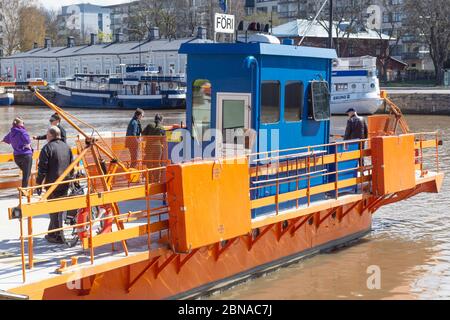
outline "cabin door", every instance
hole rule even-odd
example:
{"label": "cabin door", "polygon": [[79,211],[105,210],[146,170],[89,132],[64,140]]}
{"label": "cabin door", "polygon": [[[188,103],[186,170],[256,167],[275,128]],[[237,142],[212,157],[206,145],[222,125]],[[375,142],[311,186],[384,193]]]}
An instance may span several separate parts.
{"label": "cabin door", "polygon": [[228,156],[241,155],[250,150],[249,136],[251,127],[251,94],[237,93],[217,93],[217,114],[216,118],[217,128],[218,129],[216,143],[217,156]]}

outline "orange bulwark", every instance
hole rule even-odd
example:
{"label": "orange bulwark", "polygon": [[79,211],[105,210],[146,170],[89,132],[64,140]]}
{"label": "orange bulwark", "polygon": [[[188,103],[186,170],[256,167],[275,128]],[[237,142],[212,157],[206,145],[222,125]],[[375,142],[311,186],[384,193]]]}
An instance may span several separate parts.
{"label": "orange bulwark", "polygon": [[[381,206],[408,198],[422,192],[439,192],[444,176],[439,170],[438,136],[435,132],[395,136],[373,137],[370,142],[371,148],[364,148],[361,142],[358,150],[319,154],[313,150],[323,150],[324,146],[313,146],[297,150],[299,160],[257,167],[249,165],[251,156],[210,161],[194,161],[181,164],[170,164],[162,158],[145,160],[145,144],[151,142],[142,142],[132,173],[115,165],[115,161],[106,160],[107,174],[89,168],[101,157],[106,159],[104,152],[81,156],[88,176],[77,180],[89,190],[86,194],[51,200],[29,196],[36,187],[19,190],[27,198],[22,198],[18,206],[10,209],[10,217],[19,223],[19,241],[17,248],[22,263],[0,267],[0,289],[12,295],[33,299],[150,299],[194,297],[217,289],[224,285],[247,279],[255,272],[268,270],[296,261],[301,258],[364,236],[370,231],[373,213]],[[46,226],[38,231],[39,217],[65,210],[99,207],[111,208],[110,214],[103,216],[88,215],[84,221],[64,228],[72,230],[83,228],[85,236],[80,246],[58,250],[57,254],[48,256],[32,243],[47,233]],[[321,164],[341,163],[361,159],[373,164],[352,168],[359,174],[348,178],[313,186],[307,183],[305,189],[299,181],[309,181],[310,175],[292,175],[287,178],[282,176],[270,181],[280,192],[270,196],[251,199],[251,179],[271,172],[271,176],[304,168],[318,175],[329,176],[345,174],[337,164],[335,173],[314,169]],[[122,139],[114,143],[112,138],[103,140],[127,168],[131,167],[130,154]],[[276,206],[272,213],[252,218],[251,211],[269,205]],[[282,186],[297,181],[297,189],[281,192]],[[291,210],[283,210],[281,205],[287,201],[298,201]],[[330,193],[331,197],[314,202],[314,195]],[[145,161],[158,161],[158,166],[144,166]],[[82,155],[84,141],[80,140],[77,152]],[[326,145],[336,147],[341,144],[345,150],[345,141]],[[105,231],[105,221],[111,221],[112,228]],[[350,187],[357,187],[356,192],[342,192]],[[159,142],[163,149],[167,148],[164,142]]]}

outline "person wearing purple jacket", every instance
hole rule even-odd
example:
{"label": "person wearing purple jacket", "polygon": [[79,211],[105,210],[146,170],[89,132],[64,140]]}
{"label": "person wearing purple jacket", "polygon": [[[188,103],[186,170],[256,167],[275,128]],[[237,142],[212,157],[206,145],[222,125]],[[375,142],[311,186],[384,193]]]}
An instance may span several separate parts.
{"label": "person wearing purple jacket", "polygon": [[9,133],[4,137],[2,141],[6,143],[11,145],[14,151],[14,160],[15,162],[22,172],[22,187],[24,188],[28,187],[29,179],[31,175],[33,150],[31,146],[31,140],[29,135],[24,126],[24,121],[19,117],[14,119],[12,127]]}

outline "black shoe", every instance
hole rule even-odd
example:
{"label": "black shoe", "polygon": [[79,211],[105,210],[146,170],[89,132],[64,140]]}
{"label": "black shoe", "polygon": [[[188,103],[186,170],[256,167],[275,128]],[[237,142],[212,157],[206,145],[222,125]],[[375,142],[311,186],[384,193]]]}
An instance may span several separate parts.
{"label": "black shoe", "polygon": [[45,239],[50,243],[61,244],[65,243],[64,242],[61,237],[57,237],[48,235],[45,235]]}

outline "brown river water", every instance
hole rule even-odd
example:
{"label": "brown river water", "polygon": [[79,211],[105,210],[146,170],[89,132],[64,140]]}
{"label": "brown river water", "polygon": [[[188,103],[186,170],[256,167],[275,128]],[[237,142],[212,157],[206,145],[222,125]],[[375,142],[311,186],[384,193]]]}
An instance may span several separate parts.
{"label": "brown river water", "polygon": [[[450,299],[450,116],[406,116],[411,130],[423,132],[441,130],[444,144],[440,151],[441,169],[446,172],[446,178],[440,194],[420,194],[414,198],[384,207],[375,213],[373,223],[373,231],[363,239],[351,246],[329,253],[317,255],[217,294],[210,298],[215,299]],[[14,117],[20,114],[25,120],[25,124],[31,135],[45,133],[51,113],[46,107],[24,107],[0,107],[0,135],[6,134]],[[100,131],[125,131],[132,112],[115,110],[73,110],[69,111],[96,127]],[[380,269],[380,289],[369,289],[367,285],[368,269],[374,266]],[[166,124],[184,122],[184,112],[179,110],[163,111]],[[332,133],[343,133],[346,117],[333,117]],[[150,121],[155,112],[147,110],[144,123]],[[0,152],[6,152],[10,150],[6,144],[0,144]],[[65,124],[69,136],[76,133]]]}

